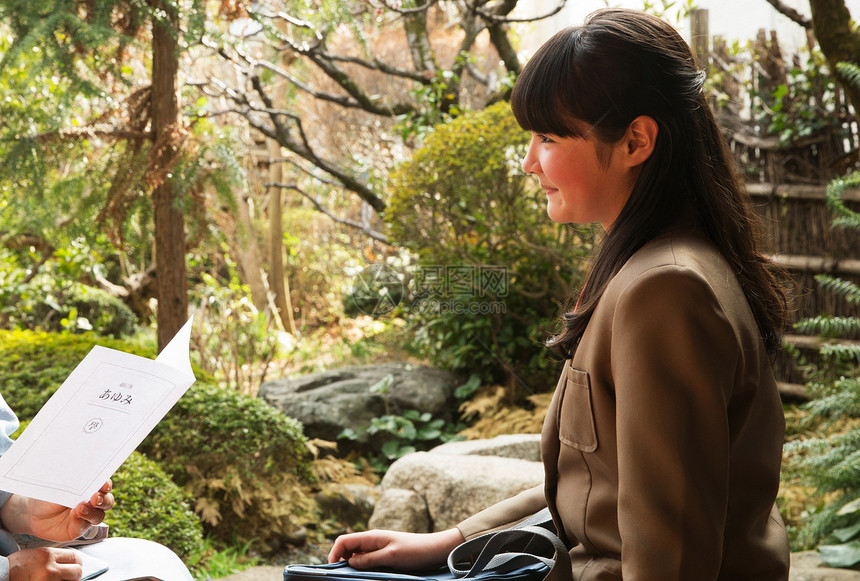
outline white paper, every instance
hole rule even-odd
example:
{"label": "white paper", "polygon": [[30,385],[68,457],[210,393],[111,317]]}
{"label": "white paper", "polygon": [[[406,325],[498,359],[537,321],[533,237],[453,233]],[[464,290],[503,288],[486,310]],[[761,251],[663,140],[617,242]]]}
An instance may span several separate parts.
{"label": "white paper", "polygon": [[77,553],[82,565],[82,572],[81,581],[86,581],[95,578],[109,570],[110,564],[108,561],[89,555],[80,551],[74,551]]}
{"label": "white paper", "polygon": [[0,490],[60,504],[72,508],[90,498],[120,466],[195,381],[189,359],[190,319],[154,360],[99,346],[93,348],[43,407],[8,451],[0,457]]}

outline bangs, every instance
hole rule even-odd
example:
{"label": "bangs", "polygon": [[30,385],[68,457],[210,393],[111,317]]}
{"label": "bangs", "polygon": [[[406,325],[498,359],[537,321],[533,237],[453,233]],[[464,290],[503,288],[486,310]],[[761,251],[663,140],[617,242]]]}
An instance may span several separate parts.
{"label": "bangs", "polygon": [[512,91],[510,104],[517,122],[524,130],[542,134],[550,134],[562,137],[580,136],[579,126],[585,117],[577,97],[578,76],[576,62],[576,52],[582,32],[581,27],[570,27],[556,34],[541,47],[524,67],[516,82]]}

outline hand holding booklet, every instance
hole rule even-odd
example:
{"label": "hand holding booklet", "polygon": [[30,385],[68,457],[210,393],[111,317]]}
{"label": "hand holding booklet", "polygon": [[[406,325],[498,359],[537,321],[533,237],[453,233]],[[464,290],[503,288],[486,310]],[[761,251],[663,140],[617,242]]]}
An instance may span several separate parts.
{"label": "hand holding booklet", "polygon": [[191,319],[154,360],[99,346],[93,348],[43,407],[8,451],[0,457],[0,489],[32,498],[57,503],[71,508],[88,500],[111,476],[195,381],[189,358]]}

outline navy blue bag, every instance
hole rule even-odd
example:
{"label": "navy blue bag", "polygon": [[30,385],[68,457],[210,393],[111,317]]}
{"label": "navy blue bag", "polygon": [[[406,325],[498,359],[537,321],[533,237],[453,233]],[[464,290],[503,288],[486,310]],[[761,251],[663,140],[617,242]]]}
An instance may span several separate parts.
{"label": "navy blue bag", "polygon": [[454,549],[448,556],[448,566],[432,571],[403,571],[390,569],[360,570],[350,567],[346,561],[323,565],[286,565],[283,577],[285,581],[453,581],[457,580],[504,581],[570,581],[572,576],[569,555],[565,546],[550,528],[553,524],[547,508],[512,528],[479,536],[463,543]]}
{"label": "navy blue bag", "polygon": [[[373,570],[361,570],[350,567],[346,561],[321,565],[289,565],[284,568],[284,581],[453,581],[459,578],[445,568],[427,571],[413,571],[407,572],[384,568]],[[472,577],[484,581],[541,581],[549,570],[545,564],[540,563],[505,571],[487,571]]]}

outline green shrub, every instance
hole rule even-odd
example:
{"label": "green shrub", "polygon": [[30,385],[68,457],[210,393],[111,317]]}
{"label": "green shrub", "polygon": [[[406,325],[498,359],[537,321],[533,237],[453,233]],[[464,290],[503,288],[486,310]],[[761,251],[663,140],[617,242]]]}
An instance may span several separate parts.
{"label": "green shrub", "polygon": [[278,344],[278,334],[271,316],[258,310],[250,299],[250,288],[240,281],[237,265],[226,257],[220,278],[204,272],[200,274],[202,284],[195,288],[194,297],[195,338],[201,365],[207,371],[214,374],[220,371],[219,377],[233,388],[247,393],[254,390],[263,381],[269,364],[275,355]]}
{"label": "green shrub", "polygon": [[81,239],[67,241],[67,246],[53,250],[47,258],[32,251],[0,249],[0,324],[7,328],[49,331],[95,332],[102,336],[120,337],[134,333],[138,318],[123,301],[102,289],[80,282],[93,280],[97,273],[103,273],[113,268],[109,250],[105,250],[104,244],[91,246]]}
{"label": "green shrub", "polygon": [[54,293],[33,287],[27,292],[18,305],[17,317],[10,317],[10,321],[23,328],[58,332],[64,330],[79,332],[93,330],[104,336],[117,337],[134,334],[137,318],[129,307],[119,299],[103,290],[77,283],[72,283],[61,293]]}
{"label": "green shrub", "polygon": [[479,373],[485,381],[527,384],[530,391],[546,391],[554,387],[557,367],[543,346],[548,332],[555,328],[561,304],[580,275],[582,260],[591,245],[585,230],[554,224],[546,215],[546,197],[534,179],[523,174],[520,165],[528,147],[529,135],[518,127],[507,103],[500,103],[481,111],[465,114],[448,123],[436,126],[412,158],[391,175],[391,203],[386,213],[391,238],[417,255],[418,262],[409,282],[410,298],[405,302],[418,344],[433,361],[457,372]]}
{"label": "green shrub", "polygon": [[132,350],[128,345],[116,340],[98,337],[90,333],[80,335],[27,331],[0,331],[0,393],[22,421],[32,419],[39,410],[77,365],[96,344],[124,351]]}
{"label": "green shrub", "polygon": [[170,548],[186,561],[204,551],[203,529],[199,519],[190,507],[191,497],[173,481],[156,463],[135,451],[112,477],[116,505],[108,514],[106,520],[110,527],[112,536],[122,536],[140,538],[158,542]]}
{"label": "green shrub", "polygon": [[198,382],[192,386],[144,442],[139,449],[160,463],[168,473],[196,499],[195,510],[211,535],[227,542],[246,542],[253,539],[275,547],[312,518],[313,503],[302,487],[312,479],[310,472],[310,457],[300,423],[286,416],[257,398]]}

